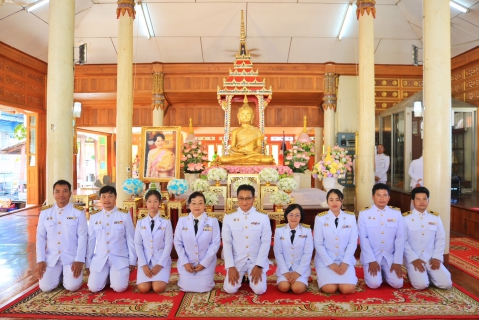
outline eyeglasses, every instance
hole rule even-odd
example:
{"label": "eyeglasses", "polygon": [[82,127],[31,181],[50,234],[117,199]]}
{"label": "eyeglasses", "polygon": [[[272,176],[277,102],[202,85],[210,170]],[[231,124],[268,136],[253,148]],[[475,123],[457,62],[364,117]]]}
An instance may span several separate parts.
{"label": "eyeglasses", "polygon": [[290,218],[299,218],[302,216],[299,214],[288,214],[287,217]]}
{"label": "eyeglasses", "polygon": [[238,201],[243,201],[248,202],[252,200],[253,198],[254,197],[250,197],[244,198],[240,197],[239,199],[238,197]]}

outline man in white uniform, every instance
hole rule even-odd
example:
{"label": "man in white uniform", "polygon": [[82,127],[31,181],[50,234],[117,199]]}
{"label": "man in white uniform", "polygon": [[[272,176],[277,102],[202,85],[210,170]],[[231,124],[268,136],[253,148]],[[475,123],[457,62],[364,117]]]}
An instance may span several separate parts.
{"label": "man in white uniform", "polygon": [[445,231],[441,220],[438,213],[428,210],[427,209],[429,201],[429,190],[424,187],[416,187],[411,192],[412,200],[414,203],[414,210],[403,213],[405,230],[405,242],[404,255],[406,262],[406,267],[410,281],[413,287],[420,290],[427,288],[431,282],[437,287],[443,289],[449,289],[452,287],[451,274],[442,263],[444,254],[445,242]]}
{"label": "man in white uniform", "polygon": [[65,180],[58,180],[53,187],[53,194],[56,204],[43,207],[38,222],[36,238],[37,272],[39,280],[39,286],[42,291],[47,292],[56,288],[60,282],[61,277],[63,276],[63,286],[70,291],[75,291],[79,289],[82,284],[87,242],[87,224],[85,214],[82,207],[73,206],[69,201],[71,196],[71,184]]}
{"label": "man in white uniform", "polygon": [[387,180],[387,172],[389,168],[390,162],[390,157],[385,154],[384,153],[384,147],[381,143],[377,147],[377,154],[375,157],[375,180],[376,184],[381,183],[386,184]]}
{"label": "man in white uniform", "polygon": [[390,198],[389,194],[390,188],[384,184],[376,184],[373,188],[373,196],[374,206],[361,209],[358,220],[358,227],[361,251],[360,260],[364,269],[364,278],[368,287],[375,289],[379,287],[382,283],[384,278],[391,287],[400,289],[403,285],[403,279],[402,268],[404,248],[404,222],[399,208],[389,207],[387,205]]}
{"label": "man in white uniform", "polygon": [[222,232],[224,259],[227,272],[223,288],[228,293],[235,293],[241,287],[241,280],[246,273],[249,275],[251,288],[255,294],[263,294],[266,290],[267,286],[266,282],[267,278],[266,273],[269,268],[269,264],[268,255],[271,243],[271,238],[272,234],[268,215],[258,211],[253,207],[255,190],[253,186],[247,185],[242,185],[238,188],[237,193],[239,208],[234,212],[226,214],[224,218]]}
{"label": "man in white uniform", "polygon": [[410,185],[411,189],[418,187],[424,186],[423,179],[423,156],[421,156],[421,157],[412,161],[409,167],[409,171],[408,172],[411,179]]}
{"label": "man in white uniform", "polygon": [[100,201],[103,206],[103,210],[92,212],[89,223],[88,232],[88,241],[86,261],[86,271],[89,275],[88,284],[88,288],[93,292],[97,292],[103,289],[106,285],[109,277],[110,283],[110,287],[117,292],[122,292],[127,289],[129,280],[129,275],[134,269],[137,259],[134,242],[134,226],[129,212],[124,209],[120,209],[116,207],[116,199],[117,195],[115,187],[109,186],[105,186],[100,189]]}

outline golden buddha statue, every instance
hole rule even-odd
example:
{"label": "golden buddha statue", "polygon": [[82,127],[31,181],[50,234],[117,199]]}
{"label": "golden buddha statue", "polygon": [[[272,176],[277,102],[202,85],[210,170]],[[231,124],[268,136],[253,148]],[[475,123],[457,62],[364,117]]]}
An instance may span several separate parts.
{"label": "golden buddha statue", "polygon": [[248,104],[246,97],[244,103],[238,111],[237,115],[240,127],[233,130],[231,134],[231,142],[228,155],[223,155],[220,160],[221,164],[250,164],[269,165],[275,163],[273,157],[262,154],[262,143],[264,136],[258,128],[252,125],[254,117],[254,111]]}

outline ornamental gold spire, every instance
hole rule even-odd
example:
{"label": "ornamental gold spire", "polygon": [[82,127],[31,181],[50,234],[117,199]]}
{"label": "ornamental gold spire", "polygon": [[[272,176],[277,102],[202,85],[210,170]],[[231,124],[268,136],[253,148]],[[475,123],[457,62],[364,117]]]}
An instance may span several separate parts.
{"label": "ornamental gold spire", "polygon": [[249,53],[247,52],[246,43],[246,35],[244,23],[244,19],[243,10],[241,10],[241,19],[240,38],[240,42],[239,51],[236,56],[237,58],[243,56],[249,56]]}

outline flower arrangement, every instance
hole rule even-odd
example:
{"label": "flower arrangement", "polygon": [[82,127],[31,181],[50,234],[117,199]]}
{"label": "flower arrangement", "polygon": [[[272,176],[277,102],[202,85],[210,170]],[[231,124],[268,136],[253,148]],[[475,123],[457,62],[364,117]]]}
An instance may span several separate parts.
{"label": "flower arrangement", "polygon": [[297,186],[296,181],[292,178],[284,178],[279,180],[278,187],[280,190],[290,192],[296,188]]}
{"label": "flower arrangement", "polygon": [[188,184],[186,180],[182,179],[173,179],[169,181],[167,185],[167,189],[168,193],[175,195],[180,195],[185,193],[188,189]]}
{"label": "flower arrangement", "polygon": [[270,202],[274,204],[275,205],[281,206],[285,206],[289,204],[291,200],[290,195],[283,191],[279,190],[280,191],[273,192],[270,197]]}
{"label": "flower arrangement", "polygon": [[306,143],[295,143],[292,147],[284,152],[284,164],[291,168],[293,172],[304,173],[307,168],[308,170],[308,162],[310,158],[310,152],[303,149],[300,145],[306,145]]}
{"label": "flower arrangement", "polygon": [[210,191],[205,191],[203,195],[205,196],[205,201],[206,199],[205,205],[209,206],[213,206],[217,204],[218,204],[219,200],[218,194],[214,192]]}
{"label": "flower arrangement", "polygon": [[203,179],[195,179],[191,184],[190,189],[193,191],[204,192],[208,191],[210,186],[209,182]]}
{"label": "flower arrangement", "polygon": [[235,190],[238,189],[239,186],[244,185],[253,185],[253,182],[250,180],[246,178],[241,178],[233,182],[233,187]]}
{"label": "flower arrangement", "polygon": [[122,186],[122,190],[127,193],[131,196],[135,195],[139,195],[143,190],[145,185],[141,180],[134,178],[128,178],[123,182]]}
{"label": "flower arrangement", "polygon": [[322,155],[322,159],[317,163],[313,166],[312,175],[320,180],[326,177],[331,177],[335,178],[342,177],[346,171],[351,171],[352,167],[352,161],[351,157],[347,154],[347,150],[336,145],[332,150],[328,147],[327,153]]}
{"label": "flower arrangement", "polygon": [[261,181],[264,181],[268,183],[277,181],[279,178],[279,174],[277,170],[273,168],[263,168],[259,173],[259,179],[260,177]]}
{"label": "flower arrangement", "polygon": [[[293,171],[287,166],[278,166],[274,165],[268,166],[242,166],[226,165],[220,166],[230,174],[238,173],[245,174],[258,174],[265,168],[271,168],[276,169],[280,176],[292,176]],[[202,174],[207,175],[210,171],[219,168],[214,166],[210,166],[204,170]]]}
{"label": "flower arrangement", "polygon": [[181,162],[181,166],[185,173],[200,173],[205,169],[207,160],[208,160],[206,151],[203,147],[200,141],[196,140],[192,142],[187,142],[183,144],[181,148],[182,154],[181,159],[180,157]]}
{"label": "flower arrangement", "polygon": [[315,155],[315,147],[314,142],[296,142],[292,145],[295,146],[297,146],[303,150],[309,153],[310,156]]}
{"label": "flower arrangement", "polygon": [[226,179],[228,174],[226,170],[222,168],[217,167],[217,168],[210,169],[207,173],[207,179],[210,181],[217,181],[224,180]]}

